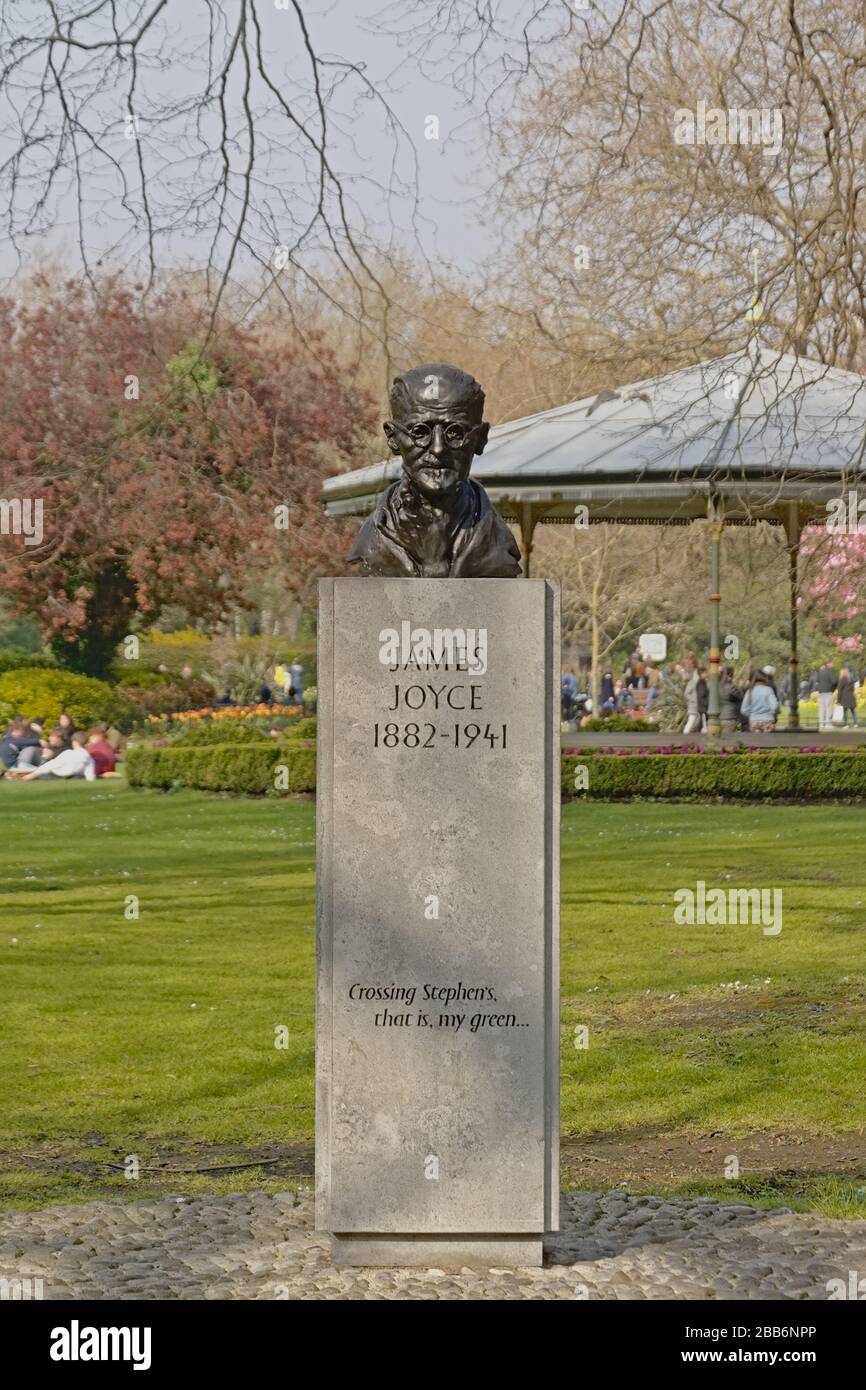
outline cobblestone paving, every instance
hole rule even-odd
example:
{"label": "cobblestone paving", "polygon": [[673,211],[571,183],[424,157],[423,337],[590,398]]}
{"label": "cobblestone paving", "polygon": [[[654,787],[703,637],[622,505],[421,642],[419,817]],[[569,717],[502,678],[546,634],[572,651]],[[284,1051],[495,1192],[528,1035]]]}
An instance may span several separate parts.
{"label": "cobblestone paving", "polygon": [[850,1269],[866,1276],[866,1220],[835,1221],[783,1210],[769,1213],[739,1203],[629,1196],[623,1193],[562,1195],[562,1232],[545,1240],[545,1268],[446,1273],[435,1270],[338,1270],[330,1264],[327,1240],[314,1232],[311,1193],[124,1201],[118,1200],[0,1215],[0,1276],[12,1279],[42,1278],[45,1299],[396,1299],[791,1299],[827,1299],[829,1279],[848,1281]]}

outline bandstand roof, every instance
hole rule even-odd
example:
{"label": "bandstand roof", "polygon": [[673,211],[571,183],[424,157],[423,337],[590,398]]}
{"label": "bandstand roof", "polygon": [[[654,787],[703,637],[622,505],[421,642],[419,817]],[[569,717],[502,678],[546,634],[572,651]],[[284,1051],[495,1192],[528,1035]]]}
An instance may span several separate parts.
{"label": "bandstand roof", "polygon": [[[472,472],[504,515],[518,519],[528,503],[540,520],[571,521],[577,504],[587,505],[595,521],[685,521],[706,515],[709,495],[721,497],[727,520],[779,519],[791,501],[799,502],[802,516],[825,511],[825,502],[866,473],[866,379],[859,374],[752,345],[734,353],[493,427],[485,453],[474,461]],[[328,478],[322,489],[323,502],[329,516],[362,515],[371,510],[380,491],[400,474],[399,458]]]}

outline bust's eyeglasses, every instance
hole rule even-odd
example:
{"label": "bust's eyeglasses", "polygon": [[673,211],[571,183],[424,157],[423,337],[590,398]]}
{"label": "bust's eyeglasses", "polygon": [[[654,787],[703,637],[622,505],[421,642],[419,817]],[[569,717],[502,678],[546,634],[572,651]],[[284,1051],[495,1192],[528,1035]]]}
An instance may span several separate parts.
{"label": "bust's eyeglasses", "polygon": [[[452,423],[444,426],[443,432],[446,443],[453,448],[463,447],[477,428],[476,424],[465,426],[456,423]],[[408,427],[398,424],[398,428],[411,439],[418,448],[426,448],[432,442],[433,432],[430,426],[422,423],[418,423]]]}

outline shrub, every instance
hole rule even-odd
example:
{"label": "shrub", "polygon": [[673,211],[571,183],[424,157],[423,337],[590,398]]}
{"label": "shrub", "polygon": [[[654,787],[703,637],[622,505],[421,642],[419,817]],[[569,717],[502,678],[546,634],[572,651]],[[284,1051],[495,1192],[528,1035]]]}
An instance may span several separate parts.
{"label": "shrub", "polygon": [[209,635],[195,628],[188,627],[170,632],[163,632],[156,628],[152,628],[141,637],[142,647],[146,644],[150,644],[155,647],[176,651],[191,647],[202,650],[209,645],[212,639]]}
{"label": "shrub", "polygon": [[[273,688],[275,667],[280,664],[290,665],[292,660],[283,660],[284,645],[272,639],[260,637],[232,640],[218,638],[214,640],[211,656],[211,666],[206,674],[214,688],[220,691],[228,689],[239,703],[252,703],[259,698],[259,692],[264,685]],[[309,674],[305,667],[305,677],[309,680]]]}
{"label": "shrub", "polygon": [[185,682],[167,682],[163,676],[159,684],[143,686],[121,685],[116,688],[115,701],[111,713],[113,720],[123,732],[129,732],[155,715],[180,713],[199,707],[212,697],[211,688],[203,682],[192,680]]}
{"label": "shrub", "polygon": [[210,661],[211,637],[196,630],[188,628],[180,631],[165,634],[154,629],[140,635],[139,659],[134,663],[124,659],[121,644],[112,668],[118,681],[139,684],[139,673],[149,672],[156,675],[164,683],[179,675],[182,668],[188,665],[197,679]]}
{"label": "shrub", "polygon": [[[169,672],[162,672],[139,668],[139,663],[125,662],[117,662],[112,664],[111,675],[118,685],[126,689],[141,691],[179,687],[182,684],[179,677],[175,677]],[[206,690],[211,691],[209,685]]]}
{"label": "shrub", "polygon": [[685,681],[671,672],[666,679],[660,682],[653,705],[653,716],[663,731],[672,732],[683,728],[687,718],[687,702],[685,692]]}
{"label": "shrub", "polygon": [[659,726],[655,721],[647,717],[640,716],[632,718],[627,715],[608,716],[591,718],[585,723],[580,726],[582,732],[658,732]]}
{"label": "shrub", "polygon": [[280,663],[288,666],[297,661],[304,667],[306,680],[312,682],[315,675],[317,651],[315,639],[253,636],[242,636],[234,641],[235,654],[239,657],[250,655],[259,655],[263,648],[269,652],[272,664]]}
{"label": "shrub", "polygon": [[[251,636],[236,638],[225,636],[212,637],[191,628],[165,633],[152,629],[140,635],[140,654],[134,668],[166,675],[158,669],[162,665],[169,674],[177,675],[184,666],[189,666],[197,678],[212,670],[217,680],[224,664],[237,661],[256,663],[256,675],[265,675],[278,661],[287,665],[298,659],[304,667],[307,680],[311,682],[315,679],[316,649],[314,640],[298,638]],[[130,663],[124,660],[120,647],[112,670],[119,681],[133,680],[129,673]]]}
{"label": "shrub", "polygon": [[[866,796],[866,757],[843,752],[805,753],[794,751],[724,754],[610,754],[587,751],[565,754],[561,760],[561,782],[563,799],[585,796],[594,798],[647,797],[773,799],[804,800]],[[575,791],[575,767],[586,766],[588,786],[584,791]]]}
{"label": "shrub", "polygon": [[46,724],[55,724],[64,708],[80,728],[111,716],[114,702],[114,693],[109,685],[102,681],[62,670],[28,667],[0,675],[0,701],[13,705],[16,713],[45,718]]}
{"label": "shrub", "polygon": [[53,656],[45,656],[33,653],[4,650],[0,652],[0,674],[23,669],[56,669],[57,663]]}
{"label": "shrub", "polygon": [[[273,739],[266,743],[213,745],[198,747],[157,747],[141,744],[130,747],[127,753],[126,766],[128,781],[133,786],[167,789],[178,785],[206,790],[253,794],[313,792],[316,784],[316,749],[295,745],[281,745]],[[286,768],[281,783],[277,786],[277,768]]]}

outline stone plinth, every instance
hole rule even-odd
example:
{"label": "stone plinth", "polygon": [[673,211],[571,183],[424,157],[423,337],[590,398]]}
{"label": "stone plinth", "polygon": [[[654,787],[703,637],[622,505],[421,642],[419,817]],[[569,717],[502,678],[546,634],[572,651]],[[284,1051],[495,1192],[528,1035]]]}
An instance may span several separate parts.
{"label": "stone plinth", "polygon": [[441,580],[364,578],[320,582],[318,702],[317,1228],[331,1233],[337,1263],[451,1266],[541,1263],[541,1234],[558,1228],[558,1055],[559,611],[555,587],[542,580]]}

